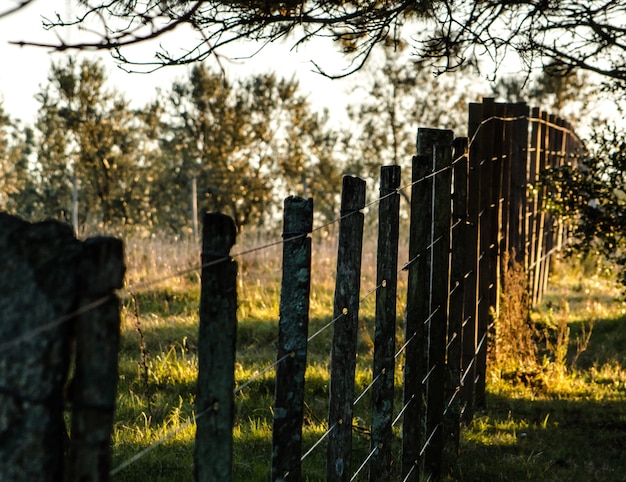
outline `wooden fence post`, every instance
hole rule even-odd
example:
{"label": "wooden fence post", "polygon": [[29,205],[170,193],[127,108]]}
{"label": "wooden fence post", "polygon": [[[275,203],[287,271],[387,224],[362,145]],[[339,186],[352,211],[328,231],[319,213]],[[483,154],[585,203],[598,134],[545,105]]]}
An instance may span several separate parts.
{"label": "wooden fence post", "polygon": [[524,103],[513,104],[512,114],[516,119],[513,123],[511,154],[511,166],[510,170],[511,182],[510,223],[510,236],[511,240],[509,246],[515,250],[516,260],[524,266],[527,261],[526,247],[525,243],[527,226],[525,221],[527,198],[527,165],[529,136],[528,132],[529,124],[528,118],[530,113],[528,106]]}
{"label": "wooden fence post", "polygon": [[118,356],[120,337],[119,301],[113,290],[122,288],[125,269],[122,240],[113,238],[91,238],[84,242],[77,275],[79,282],[78,315],[75,322],[76,356],[76,367],[70,394],[72,404],[71,439],[69,465],[69,481],[109,481],[111,466],[111,435],[117,392],[118,368]]}
{"label": "wooden fence post", "polygon": [[467,245],[467,254],[465,268],[467,275],[465,282],[465,317],[463,331],[461,393],[462,397],[462,418],[466,423],[472,419],[474,410],[475,383],[477,370],[478,325],[479,289],[478,279],[480,256],[480,224],[481,162],[480,158],[482,139],[478,134],[481,127],[482,105],[477,103],[469,103],[468,132],[470,140],[469,148],[468,197],[468,221],[465,241]]}
{"label": "wooden fence post", "polygon": [[[493,119],[490,123],[492,127],[491,158],[491,175],[492,181],[491,204],[492,227],[490,249],[490,275],[491,279],[490,302],[490,311],[494,314],[489,321],[491,333],[495,335],[495,326],[493,322],[498,317],[500,303],[501,279],[501,255],[503,247],[507,242],[507,236],[506,229],[508,225],[508,219],[505,213],[504,206],[507,200],[504,184],[505,166],[508,162],[507,151],[508,147],[505,143],[505,134],[506,124],[503,120],[506,114],[505,104],[493,102]],[[491,340],[493,345],[497,338],[493,336]]]}
{"label": "wooden fence post", "polygon": [[400,185],[401,170],[399,165],[381,167],[378,240],[377,253],[377,285],[375,334],[374,341],[372,403],[372,430],[370,450],[375,452],[370,464],[369,480],[373,482],[390,480],[393,407],[395,363],[395,342],[398,247],[399,233],[399,217],[400,195],[397,190]]}
{"label": "wooden fence post", "polygon": [[496,292],[497,234],[498,227],[496,223],[497,219],[496,211],[495,194],[499,191],[497,181],[494,177],[493,149],[494,125],[494,104],[493,99],[484,99],[482,105],[482,121],[480,135],[481,140],[480,149],[477,153],[480,165],[479,234],[480,244],[478,278],[478,334],[476,360],[476,373],[474,399],[475,404],[480,407],[485,407],[487,350],[489,329],[492,321],[491,308],[495,306]]}
{"label": "wooden fence post", "polygon": [[402,470],[403,480],[412,481],[420,480],[422,470],[436,479],[440,473],[444,440],[443,426],[446,373],[446,342],[449,307],[450,246],[452,175],[451,167],[453,135],[451,131],[419,128],[417,139],[417,155],[413,162],[413,181],[409,251],[409,276],[407,292],[407,309],[405,327],[405,378]]}
{"label": "wooden fence post", "polygon": [[420,454],[423,440],[426,393],[423,381],[427,374],[427,349],[425,324],[428,320],[430,300],[428,295],[430,279],[431,260],[427,250],[431,241],[432,203],[432,167],[425,156],[418,155],[412,159],[412,178],[409,253],[409,257],[406,267],[408,274],[406,313],[404,331],[405,344],[404,351],[404,377],[402,441],[402,481],[413,482],[420,480],[421,465]]}
{"label": "wooden fence post", "polygon": [[70,361],[70,340],[74,317],[77,283],[74,269],[80,256],[80,244],[75,238],[71,226],[53,221],[32,224],[0,212],[0,480],[19,482],[64,480],[64,449],[67,445],[67,437],[63,418],[64,402],[63,393]]}
{"label": "wooden fence post", "polygon": [[350,480],[351,474],[352,422],[354,395],[354,379],[356,364],[356,347],[357,343],[361,264],[364,215],[360,211],[365,205],[365,181],[355,177],[345,176],[343,182],[335,295],[334,300],[334,324],[331,363],[329,422],[329,437],[328,435],[326,478],[327,482]]}
{"label": "wooden fence post", "polygon": [[458,453],[460,437],[461,397],[461,385],[463,328],[466,320],[465,305],[466,286],[465,281],[468,276],[466,265],[466,258],[471,248],[467,240],[468,218],[467,213],[468,177],[468,158],[467,154],[468,138],[458,138],[454,141],[453,180],[454,184],[452,212],[453,220],[451,247],[450,294],[450,309],[448,333],[448,347],[447,354],[449,377],[449,383],[446,392],[447,411],[445,433],[449,435],[446,448],[446,455],[448,459],[455,459]]}
{"label": "wooden fence post", "polygon": [[280,307],[279,333],[278,342],[273,430],[272,481],[302,481],[300,458],[301,458],[305,371],[306,367],[311,269],[311,238],[306,235],[312,231],[313,215],[313,200],[296,197],[287,197],[284,203],[283,252],[283,262]]}
{"label": "wooden fence post", "polygon": [[547,126],[543,122],[544,114],[538,109],[533,109],[532,116],[534,121],[533,126],[533,133],[534,155],[532,159],[529,175],[532,187],[532,202],[531,206],[532,212],[531,218],[532,224],[531,237],[530,241],[532,244],[531,249],[532,253],[531,262],[529,269],[531,279],[530,284],[532,305],[538,301],[538,288],[543,236],[541,210],[540,175],[545,159],[545,139]]}
{"label": "wooden fence post", "polygon": [[449,309],[450,277],[450,235],[452,211],[452,162],[453,134],[450,130],[420,129],[418,131],[418,154],[427,156],[434,172],[433,201],[431,208],[433,210],[432,241],[430,246],[431,266],[431,280],[429,290],[424,294],[430,297],[429,320],[427,324],[428,334],[428,372],[425,378],[427,395],[427,416],[424,458],[426,475],[436,480],[441,476],[444,433],[445,386],[448,376],[446,369],[446,352]]}
{"label": "wooden fence post", "polygon": [[538,205],[538,189],[539,171],[541,151],[541,139],[543,127],[540,121],[540,110],[534,107],[531,111],[531,129],[528,162],[527,185],[528,192],[527,215],[527,226],[526,251],[528,254],[528,261],[525,267],[529,274],[529,280],[531,303],[535,303],[535,275],[537,259]]}
{"label": "wooden fence post", "polygon": [[228,254],[236,239],[235,225],[231,217],[218,213],[205,213],[203,221],[202,278],[198,348],[198,384],[196,406],[197,428],[194,452],[194,477],[197,482],[230,481],[232,470],[232,428],[234,417],[234,371],[236,340],[236,330],[237,292],[236,288],[237,264]]}

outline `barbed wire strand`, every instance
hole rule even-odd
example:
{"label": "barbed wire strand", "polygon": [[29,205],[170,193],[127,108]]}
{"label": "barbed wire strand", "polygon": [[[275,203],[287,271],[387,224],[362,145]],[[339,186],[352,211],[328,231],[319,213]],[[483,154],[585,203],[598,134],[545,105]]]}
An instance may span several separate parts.
{"label": "barbed wire strand", "polygon": [[416,338],[417,334],[415,331],[407,341],[406,339],[404,343],[395,354],[394,358],[397,359],[411,342]]}
{"label": "barbed wire strand", "polygon": [[[437,424],[424,444],[418,456],[418,460],[416,460],[414,465],[409,473],[405,478],[404,481],[408,480],[410,474],[413,469],[419,465],[419,458],[421,458],[430,444],[430,442],[437,431],[440,427],[440,424]],[[427,474],[426,482],[430,481],[432,474]]]}
{"label": "barbed wire strand", "polygon": [[413,402],[415,398],[415,394],[412,394],[408,401],[405,404],[394,419],[392,423],[392,427],[396,425],[396,424],[400,419],[406,410]]}
{"label": "barbed wire strand", "polygon": [[420,457],[424,455],[425,451],[428,447],[429,446],[431,441],[435,434],[440,428],[441,423],[438,423],[433,429],[428,438],[421,449],[419,455]]}
{"label": "barbed wire strand", "polygon": [[453,403],[457,396],[460,392],[460,385],[455,386],[455,390],[449,400],[446,407],[445,408],[443,413],[444,417],[448,412],[451,407],[452,407]]}
{"label": "barbed wire strand", "polygon": [[413,473],[417,468],[419,464],[419,460],[415,460],[413,464],[405,477],[402,482],[407,482],[410,478]]}
{"label": "barbed wire strand", "polygon": [[362,391],[353,402],[353,407],[357,405],[358,403],[366,394],[380,378],[385,372],[381,371]]}

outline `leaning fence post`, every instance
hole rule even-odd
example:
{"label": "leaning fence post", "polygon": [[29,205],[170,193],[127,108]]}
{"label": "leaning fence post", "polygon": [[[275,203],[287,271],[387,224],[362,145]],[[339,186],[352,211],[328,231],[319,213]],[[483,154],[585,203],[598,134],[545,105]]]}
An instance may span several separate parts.
{"label": "leaning fence post", "polygon": [[373,481],[390,480],[394,382],[397,275],[399,228],[399,218],[400,194],[396,191],[400,185],[401,166],[394,165],[381,167],[377,264],[376,322],[374,344],[372,399],[372,430],[370,451],[375,451],[371,461],[369,479]]}
{"label": "leaning fence post", "polygon": [[76,367],[71,386],[72,413],[69,476],[69,481],[106,481],[110,480],[111,458],[111,435],[117,391],[118,367],[118,355],[120,336],[119,300],[113,291],[122,287],[125,269],[123,255],[123,243],[118,238],[90,238],[84,242],[79,265],[79,286],[78,315],[75,324],[76,354]]}
{"label": "leaning fence post", "polygon": [[334,324],[331,365],[329,421],[329,431],[327,452],[326,481],[349,481],[351,476],[350,462],[352,443],[352,421],[354,394],[354,379],[356,364],[356,352],[357,338],[362,246],[364,216],[360,211],[365,205],[365,181],[356,177],[344,176],[343,181],[336,282],[333,319],[336,320]]}
{"label": "leaning fence post", "polygon": [[300,460],[301,454],[305,372],[306,367],[311,269],[311,238],[306,235],[312,231],[313,213],[313,200],[296,197],[287,197],[284,203],[283,254],[283,262],[280,307],[280,312],[273,428],[272,481],[302,481]]}
{"label": "leaning fence post", "polygon": [[232,428],[234,417],[234,371],[236,340],[236,324],[237,296],[236,289],[237,263],[228,255],[235,242],[236,234],[234,222],[230,217],[219,213],[205,213],[203,221],[202,268],[199,333],[198,346],[198,382],[196,406],[196,419],[197,428],[194,452],[194,477],[197,482],[220,481],[230,481],[232,469]]}

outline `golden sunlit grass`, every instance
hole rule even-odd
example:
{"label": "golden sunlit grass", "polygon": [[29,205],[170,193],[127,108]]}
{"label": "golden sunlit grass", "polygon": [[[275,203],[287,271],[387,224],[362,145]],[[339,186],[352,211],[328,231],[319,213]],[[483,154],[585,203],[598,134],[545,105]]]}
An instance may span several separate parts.
{"label": "golden sunlit grass", "polygon": [[[450,468],[446,480],[573,480],[619,480],[626,471],[626,460],[621,453],[626,441],[626,330],[621,291],[589,264],[559,263],[541,305],[533,310],[532,321],[538,334],[537,367],[521,376],[504,376],[506,371],[491,369],[487,387],[487,405],[463,431],[458,463]],[[199,290],[199,245],[193,242],[150,239],[127,243],[128,285],[140,287],[124,297],[118,405],[114,430],[114,468],[147,449],[147,453],[115,474],[113,481],[189,481],[193,480],[194,408],[197,371],[197,342]],[[237,257],[240,269],[236,379],[237,385],[233,481],[269,480],[274,370],[264,371],[276,361],[282,249],[279,245]],[[332,319],[336,245],[331,241],[314,238],[310,334],[320,332],[309,344],[303,450],[311,448],[327,430],[329,359],[332,329],[327,327]],[[358,394],[371,382],[374,295],[363,300],[356,382]],[[306,480],[324,480],[325,451],[323,442],[302,464]],[[375,243],[367,242],[364,250],[362,296],[375,288]],[[367,457],[369,442],[367,432],[355,431],[353,470]],[[365,427],[369,424],[370,401],[366,395],[354,411]],[[404,311],[405,275],[400,276],[398,314]],[[242,252],[262,243],[243,240],[232,252]],[[398,318],[398,347],[402,342],[402,326]],[[400,387],[403,375],[398,365],[396,380]],[[592,336],[586,341],[593,320]],[[150,281],[167,277],[160,283]]]}

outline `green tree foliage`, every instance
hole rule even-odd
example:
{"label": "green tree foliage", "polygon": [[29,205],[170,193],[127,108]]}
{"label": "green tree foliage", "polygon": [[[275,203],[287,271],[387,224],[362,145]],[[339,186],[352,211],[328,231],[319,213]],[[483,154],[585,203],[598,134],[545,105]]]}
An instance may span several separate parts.
{"label": "green tree foliage", "polygon": [[435,77],[428,67],[411,61],[407,45],[389,42],[379,53],[380,65],[374,63],[363,71],[365,82],[358,86],[364,91],[363,100],[350,107],[349,114],[352,124],[344,140],[351,159],[351,170],[377,183],[380,165],[394,164],[409,168],[416,151],[416,132],[418,127],[449,128],[458,136],[466,135],[466,100],[469,95],[468,89],[458,87],[464,83],[460,73],[449,73]]}
{"label": "green tree foliage", "polygon": [[582,153],[579,162],[571,162],[560,168],[555,168],[546,174],[545,181],[551,185],[556,193],[550,201],[550,209],[571,224],[571,241],[568,247],[571,253],[593,254],[600,255],[617,265],[621,281],[626,285],[626,134],[614,128],[605,128],[596,132],[590,144],[589,152]]}
{"label": "green tree foliage", "polygon": [[110,230],[130,226],[181,233],[188,232],[191,226],[191,179],[196,179],[201,210],[222,211],[233,216],[239,229],[246,225],[278,222],[282,197],[292,194],[316,197],[317,215],[325,219],[334,217],[342,173],[336,162],[337,138],[329,131],[327,114],[314,112],[306,97],[299,93],[297,81],[277,78],[274,74],[257,75],[237,82],[229,82],[220,74],[199,64],[190,70],[189,77],[174,83],[166,94],[152,104],[134,112],[121,94],[106,88],[106,73],[100,63],[70,57],[51,66],[48,82],[36,96],[41,104],[34,131],[20,126],[0,111],[0,207],[33,219],[48,217],[73,221],[73,209],[77,207],[79,228]]}
{"label": "green tree foliage", "polygon": [[119,225],[149,222],[150,215],[142,175],[147,166],[144,140],[141,125],[121,94],[105,89],[106,75],[101,63],[85,60],[79,63],[72,57],[51,66],[49,82],[38,95],[41,106],[36,124],[38,134],[36,167],[41,181],[42,214],[70,220],[73,186],[77,188],[78,196],[80,224],[108,225],[112,223]]}
{"label": "green tree foliage", "polygon": [[5,211],[24,216],[32,215],[36,199],[34,190],[35,184],[29,165],[33,139],[33,132],[31,128],[25,127],[5,114],[0,103],[0,209]]}
{"label": "green tree foliage", "polygon": [[[238,82],[227,82],[220,73],[213,72],[203,65],[197,65],[192,69],[189,79],[176,82],[164,100],[154,107],[160,120],[159,137],[162,152],[161,159],[164,175],[158,179],[159,186],[153,190],[154,204],[160,212],[159,217],[176,230],[189,225],[190,181],[196,177],[201,210],[225,212],[233,217],[238,228],[267,221],[279,194],[303,194],[306,175],[322,174],[320,169],[326,169],[320,182],[335,183],[337,175],[331,158],[332,144],[327,138],[324,116],[312,113],[307,99],[298,93],[298,84],[293,80],[278,80],[274,74],[263,74]],[[331,184],[325,187],[335,193],[338,187]]]}

